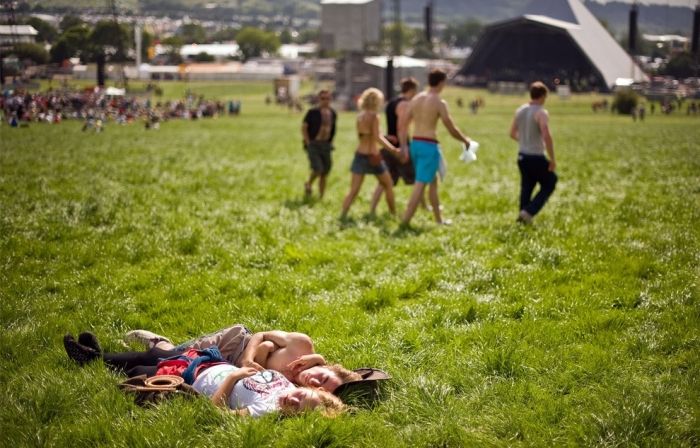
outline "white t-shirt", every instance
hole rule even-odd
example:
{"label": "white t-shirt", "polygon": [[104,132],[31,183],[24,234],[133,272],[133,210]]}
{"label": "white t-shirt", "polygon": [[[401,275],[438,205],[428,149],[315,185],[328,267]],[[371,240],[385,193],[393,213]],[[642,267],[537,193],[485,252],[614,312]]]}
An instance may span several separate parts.
{"label": "white t-shirt", "polygon": [[[256,417],[278,410],[278,397],[282,394],[292,390],[296,387],[279,372],[272,370],[264,370],[250,377],[242,379],[235,384],[228,398],[228,404],[231,409],[242,409],[247,408],[251,416]],[[194,389],[206,396],[211,397],[230,374],[238,370],[238,367],[228,364],[221,364],[208,368],[200,373],[193,385]]]}

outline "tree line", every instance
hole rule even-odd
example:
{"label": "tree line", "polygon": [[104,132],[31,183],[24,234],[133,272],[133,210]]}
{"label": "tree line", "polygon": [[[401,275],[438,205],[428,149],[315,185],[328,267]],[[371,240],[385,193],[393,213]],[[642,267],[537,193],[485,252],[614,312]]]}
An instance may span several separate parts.
{"label": "tree line", "polygon": [[[129,51],[133,46],[133,25],[105,19],[91,25],[75,15],[64,15],[57,28],[40,18],[30,17],[22,21],[38,30],[37,44],[16,44],[11,52],[21,60],[30,60],[36,64],[61,63],[67,59],[77,57],[86,62],[94,62],[101,58],[106,61],[123,62],[133,58]],[[250,26],[240,28],[226,27],[208,31],[200,23],[192,22],[181,25],[173,35],[161,39],[146,31],[142,33],[142,57],[148,61],[148,49],[157,41],[170,49],[161,59],[160,63],[175,64],[181,63],[180,48],[186,44],[236,41],[241,52],[237,59],[245,60],[276,52],[281,44],[317,42],[319,37],[318,29],[294,30],[285,27],[280,30],[262,29]],[[483,31],[485,24],[476,19],[469,19],[459,22],[449,23],[436,37],[433,42],[427,42],[422,28],[414,28],[402,23],[398,25],[390,24],[383,26],[381,42],[367,51],[378,54],[385,54],[393,48],[394,40],[398,39],[403,53],[422,58],[436,57],[435,46],[456,47],[473,47]],[[691,76],[692,59],[687,53],[674,54],[658,72],[678,77]],[[639,54],[655,57],[664,57],[659,48],[643,40],[640,33],[637,40],[640,49]],[[194,59],[201,62],[213,60],[212,56],[200,52]],[[622,37],[621,46],[627,47],[626,37]],[[50,51],[45,51],[45,44],[50,44]],[[606,21],[601,21],[606,28],[610,29]],[[320,56],[335,56],[328,54]]]}

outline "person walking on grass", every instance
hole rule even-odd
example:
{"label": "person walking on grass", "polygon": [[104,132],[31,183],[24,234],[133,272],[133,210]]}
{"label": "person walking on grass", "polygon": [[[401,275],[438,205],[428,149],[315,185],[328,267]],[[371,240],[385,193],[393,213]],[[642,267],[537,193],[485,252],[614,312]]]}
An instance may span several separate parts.
{"label": "person walking on grass", "polygon": [[[415,78],[403,78],[400,83],[401,94],[388,102],[385,109],[385,113],[387,125],[387,133],[386,138],[392,145],[399,146],[399,133],[398,126],[400,121],[400,117],[404,115],[410,101],[417,93],[418,87],[418,83]],[[381,148],[381,153],[393,182],[394,188],[398,183],[399,179],[403,179],[404,185],[413,185],[415,181],[415,171],[411,162],[407,148],[398,155],[385,148]],[[375,190],[371,202],[370,213],[375,214],[376,208],[384,192],[384,188],[380,182]],[[422,204],[425,208],[425,200],[422,196]]]}
{"label": "person walking on grass", "polygon": [[[549,128],[549,114],[543,106],[547,98],[548,88],[541,82],[537,81],[530,85],[530,102],[523,105],[517,109],[510,130],[510,137],[517,142],[519,147],[518,158],[518,165],[521,176],[520,209],[517,221],[521,223],[529,224],[533,218],[543,207],[554,190],[558,179],[555,171],[556,165],[553,141]],[[532,197],[533,191],[538,183],[540,188],[536,195]],[[549,158],[545,157],[545,150]]]}
{"label": "person walking on grass", "polygon": [[297,387],[279,372],[272,370],[258,370],[252,367],[237,367],[225,361],[216,346],[201,350],[188,350],[175,358],[163,359],[150,352],[103,353],[97,338],[91,333],[85,332],[80,334],[77,342],[70,333],[64,336],[64,347],[69,357],[79,365],[84,365],[101,357],[109,367],[125,371],[129,377],[141,375],[153,376],[160,375],[178,375],[198,392],[207,397],[217,406],[226,409],[237,415],[246,415],[257,417],[273,412],[279,412],[284,415],[291,415],[314,410],[321,412],[325,416],[333,417],[344,411],[345,407],[339,398],[320,388]]}
{"label": "person walking on grass", "polygon": [[417,95],[410,101],[406,113],[402,115],[399,127],[399,139],[402,150],[408,147],[408,128],[412,121],[414,126],[413,138],[410,143],[410,156],[414,166],[416,175],[416,181],[402,220],[402,225],[407,226],[412,218],[424,194],[425,186],[429,184],[429,198],[435,220],[438,224],[450,224],[449,220],[443,220],[439,202],[437,173],[441,162],[441,155],[437,139],[436,129],[438,120],[442,121],[452,137],[461,142],[468,148],[470,142],[467,136],[463,134],[455,124],[448,110],[447,103],[439,96],[446,84],[447,77],[444,71],[434,68],[429,74],[428,79],[429,86],[428,90]]}
{"label": "person walking on grass", "polygon": [[376,176],[379,183],[385,192],[387,204],[391,214],[396,214],[392,179],[377,146],[377,142],[399,157],[400,151],[385,138],[379,131],[380,116],[379,111],[384,102],[384,95],[378,88],[368,88],[361,95],[358,101],[359,112],[356,122],[356,126],[359,142],[351,167],[352,176],[350,190],[343,201],[341,219],[345,219],[350,208],[360,190],[365,174],[372,174]]}
{"label": "person walking on grass", "polygon": [[319,105],[308,110],[303,120],[301,128],[304,148],[307,153],[311,171],[310,175],[304,186],[305,196],[310,198],[314,181],[318,178],[319,182],[319,198],[323,198],[326,186],[327,178],[332,166],[332,160],[331,153],[333,149],[332,142],[335,134],[337,115],[330,105],[331,101],[331,92],[327,90],[321,90],[318,95]]}

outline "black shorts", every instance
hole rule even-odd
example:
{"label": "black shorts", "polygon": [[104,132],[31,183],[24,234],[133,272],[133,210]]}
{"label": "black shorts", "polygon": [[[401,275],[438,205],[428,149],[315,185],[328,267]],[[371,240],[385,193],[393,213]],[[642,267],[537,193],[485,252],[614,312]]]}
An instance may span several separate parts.
{"label": "black shorts", "polygon": [[403,179],[404,184],[409,185],[413,185],[415,182],[415,170],[411,161],[410,160],[405,163],[401,163],[397,156],[385,149],[381,149],[381,153],[392,178],[394,185],[397,185],[399,179]]}
{"label": "black shorts", "polygon": [[331,152],[333,148],[332,144],[329,142],[324,142],[312,141],[307,145],[306,150],[309,159],[310,169],[314,172],[322,175],[326,175],[330,172],[332,165],[332,161]]}

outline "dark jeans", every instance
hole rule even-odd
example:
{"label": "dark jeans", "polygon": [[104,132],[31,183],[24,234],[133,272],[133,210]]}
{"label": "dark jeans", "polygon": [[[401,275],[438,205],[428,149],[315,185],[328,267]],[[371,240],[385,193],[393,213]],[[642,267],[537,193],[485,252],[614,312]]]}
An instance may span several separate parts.
{"label": "dark jeans", "polygon": [[[557,175],[553,172],[548,170],[549,164],[548,160],[543,156],[518,154],[518,165],[521,175],[520,210],[524,210],[531,215],[534,216],[540,211],[554,190],[557,182]],[[539,182],[540,188],[534,198],[532,196],[533,191]]]}
{"label": "dark jeans", "polygon": [[126,372],[127,376],[131,377],[145,374],[150,377],[156,375],[157,365],[162,359],[182,354],[185,350],[165,350],[155,347],[143,352],[131,352],[109,353],[104,353],[103,356],[104,363],[113,368]]}

